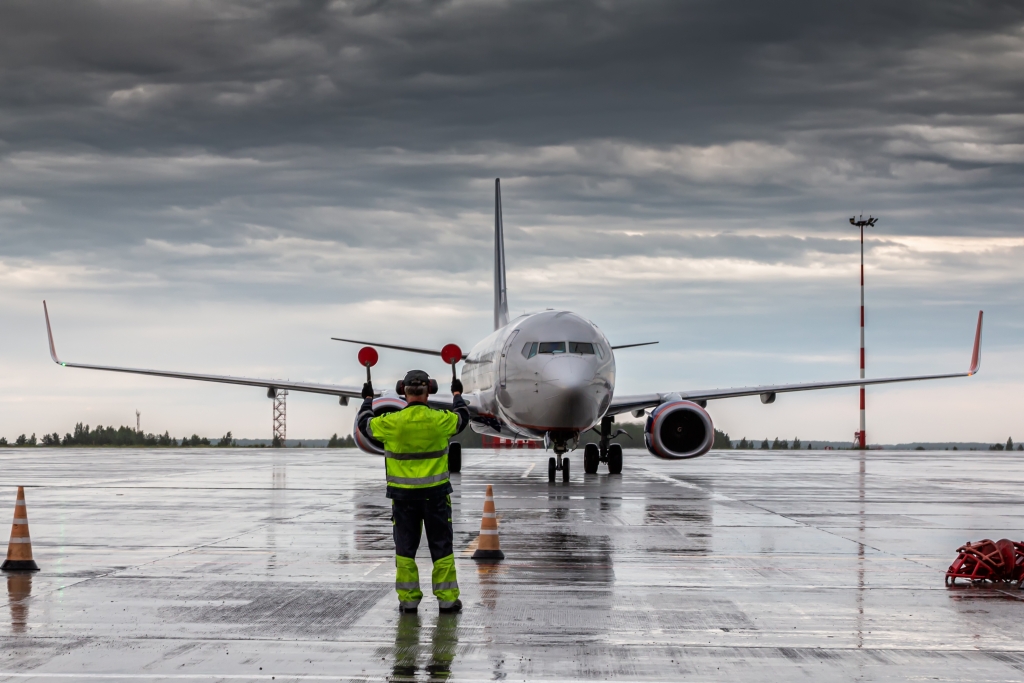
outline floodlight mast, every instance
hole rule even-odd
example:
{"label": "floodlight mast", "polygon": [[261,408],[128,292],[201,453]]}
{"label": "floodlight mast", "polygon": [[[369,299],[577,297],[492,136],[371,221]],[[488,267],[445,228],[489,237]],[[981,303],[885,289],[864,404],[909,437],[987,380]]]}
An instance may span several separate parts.
{"label": "floodlight mast", "polygon": [[[865,221],[861,213],[859,220],[855,217],[850,217],[850,223],[860,229],[860,378],[865,379],[865,307],[864,284],[864,228],[874,226],[878,219],[870,216]],[[860,429],[855,434],[858,449],[866,449],[866,406],[865,387],[860,385]]]}

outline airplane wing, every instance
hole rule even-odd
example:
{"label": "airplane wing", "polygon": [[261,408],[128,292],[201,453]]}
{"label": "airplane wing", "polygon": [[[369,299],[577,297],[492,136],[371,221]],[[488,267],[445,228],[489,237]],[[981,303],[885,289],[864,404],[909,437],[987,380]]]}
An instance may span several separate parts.
{"label": "airplane wing", "polygon": [[971,376],[979,372],[982,332],[983,312],[979,313],[970,368],[967,372],[868,379],[860,379],[792,384],[769,385],[697,391],[688,391],[619,396],[615,396],[606,414],[612,415],[654,407],[665,401],[682,399],[697,402],[705,402],[709,400],[747,396],[760,395],[763,403],[773,403],[776,394],[792,392],[847,387],[852,387]]}
{"label": "airplane wing", "polygon": [[61,361],[57,355],[45,300],[44,308],[51,359],[56,363],[64,367],[68,367],[165,377],[267,388],[269,396],[276,390],[284,390],[331,395],[347,398],[361,398],[361,387],[354,387],[326,384],[293,382],[289,380],[266,379],[204,374],[158,370],[130,368],[74,363]]}

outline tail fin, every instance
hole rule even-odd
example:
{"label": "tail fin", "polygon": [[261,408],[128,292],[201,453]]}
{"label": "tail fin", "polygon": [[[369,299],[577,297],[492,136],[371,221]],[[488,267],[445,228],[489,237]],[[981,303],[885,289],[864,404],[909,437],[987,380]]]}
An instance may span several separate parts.
{"label": "tail fin", "polygon": [[494,262],[494,329],[496,330],[508,324],[509,320],[506,283],[505,258],[500,188],[500,179],[495,180],[495,225]]}

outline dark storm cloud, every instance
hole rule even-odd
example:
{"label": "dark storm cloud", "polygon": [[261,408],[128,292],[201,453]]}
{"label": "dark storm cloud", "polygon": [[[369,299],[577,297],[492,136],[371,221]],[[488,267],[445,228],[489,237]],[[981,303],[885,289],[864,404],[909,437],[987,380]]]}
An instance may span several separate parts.
{"label": "dark storm cloud", "polygon": [[[910,234],[1007,234],[1019,230],[1024,149],[1024,8],[1013,2],[810,3],[632,2],[5,2],[0,10],[0,223],[10,253],[26,256],[73,250],[115,249],[152,240],[229,248],[279,235],[320,240],[377,254],[458,255],[462,267],[485,267],[490,177],[505,176],[510,238],[544,242],[550,256],[631,254],[638,251],[802,263],[820,253],[851,248],[785,235],[845,231],[845,215],[862,208],[887,214],[886,231]],[[623,229],[644,232],[643,240],[622,237]]]}
{"label": "dark storm cloud", "polygon": [[535,145],[607,137],[666,143],[702,144],[751,136],[779,139],[793,128],[860,125],[883,113],[930,117],[937,113],[964,115],[1013,112],[1021,87],[1020,73],[1003,60],[1020,48],[1020,3],[871,3],[567,2],[337,2],[251,3],[5,2],[0,30],[8,140],[53,140],[53,126],[63,125],[66,137],[109,149],[162,144],[200,144],[221,149],[261,146],[268,141],[424,148],[484,139]]}

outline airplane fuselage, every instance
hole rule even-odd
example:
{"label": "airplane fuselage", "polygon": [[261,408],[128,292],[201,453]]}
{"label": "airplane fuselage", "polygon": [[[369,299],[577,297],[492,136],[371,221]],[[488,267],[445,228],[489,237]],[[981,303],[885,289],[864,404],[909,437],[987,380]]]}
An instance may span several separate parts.
{"label": "airplane fuselage", "polygon": [[576,437],[599,422],[612,402],[615,380],[615,362],[610,343],[598,327],[589,321],[571,312],[549,310],[518,317],[477,344],[467,356],[462,371],[466,399],[487,422],[474,421],[473,429],[498,436],[575,441]]}

